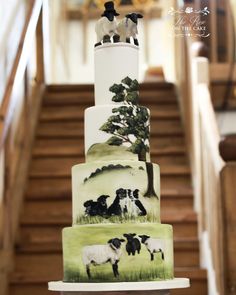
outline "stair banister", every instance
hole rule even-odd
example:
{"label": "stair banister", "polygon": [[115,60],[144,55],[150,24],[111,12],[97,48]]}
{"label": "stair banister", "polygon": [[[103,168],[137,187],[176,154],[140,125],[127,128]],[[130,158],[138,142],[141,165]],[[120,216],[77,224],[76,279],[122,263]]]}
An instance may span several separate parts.
{"label": "stair banister", "polygon": [[220,174],[225,164],[220,155],[218,147],[220,140],[220,136],[211,99],[209,88],[209,67],[208,60],[203,57],[196,57],[192,59],[192,96],[195,118],[193,114],[193,128],[192,132],[193,140],[193,147],[195,155],[194,159],[195,163],[195,170],[193,174],[193,180],[195,188],[195,204],[197,203],[196,209],[198,212],[200,222],[199,233],[201,240],[201,264],[208,269],[209,283],[209,289],[214,290],[220,294],[224,294],[224,263],[223,259],[224,247],[223,217],[222,206],[222,198]]}
{"label": "stair banister", "polygon": [[[26,2],[28,10],[11,71],[8,78],[0,110],[0,180],[0,270],[0,294],[7,294],[6,290],[8,274],[13,267],[12,257],[14,252],[14,247],[17,240],[17,233],[21,204],[23,196],[29,162],[31,153],[30,152],[42,96],[44,89],[44,72],[43,39],[43,0],[32,0]],[[30,67],[34,59],[35,58],[36,68],[34,72]],[[33,46],[36,41],[36,47]]]}
{"label": "stair banister", "polygon": [[[236,261],[233,254],[236,236],[232,230],[236,225],[235,215],[232,211],[232,205],[235,197],[235,183],[236,167],[235,162],[224,163],[219,152],[220,133],[219,133],[209,88],[210,73],[208,61],[206,58],[194,56],[192,50],[193,40],[186,36],[180,39],[176,38],[176,77],[183,122],[185,126],[186,138],[191,166],[193,187],[194,187],[194,197],[195,209],[199,217],[199,235],[201,242],[201,263],[202,267],[206,267],[208,271],[208,276],[209,294],[218,294],[222,295],[231,294],[235,294],[235,285],[236,277],[235,273],[236,265]],[[202,54],[205,50],[199,50]]]}

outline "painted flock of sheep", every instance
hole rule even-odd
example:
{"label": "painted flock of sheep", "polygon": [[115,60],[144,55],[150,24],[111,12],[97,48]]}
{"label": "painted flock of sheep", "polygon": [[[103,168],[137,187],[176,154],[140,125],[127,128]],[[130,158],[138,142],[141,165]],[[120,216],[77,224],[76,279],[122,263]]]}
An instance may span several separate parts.
{"label": "painted flock of sheep", "polygon": [[[95,245],[85,246],[82,250],[82,257],[83,263],[86,268],[87,275],[90,280],[91,278],[90,266],[93,265],[95,266],[107,263],[109,262],[112,266],[114,277],[119,277],[118,264],[122,255],[122,243],[125,242],[125,239],[116,237],[109,240],[107,244],[101,245]],[[155,260],[154,259],[154,253],[161,253],[161,258],[164,262],[164,241],[156,238],[152,238],[147,235],[138,235],[139,238],[136,237],[136,233],[126,233],[122,235],[127,239],[126,248],[126,252],[130,255],[140,254],[141,248],[141,243],[145,245],[147,250],[150,254],[151,261]]]}
{"label": "painted flock of sheep", "polygon": [[97,36],[97,43],[94,45],[97,46],[102,45],[102,43],[107,43],[113,41],[114,43],[121,42],[125,42],[130,43],[132,37],[133,39],[134,43],[137,47],[139,44],[137,37],[138,32],[137,28],[138,22],[138,18],[143,18],[142,14],[136,13],[130,13],[125,16],[119,23],[115,17],[119,15],[114,8],[114,2],[110,1],[104,4],[105,9],[103,13],[97,23],[95,29]]}

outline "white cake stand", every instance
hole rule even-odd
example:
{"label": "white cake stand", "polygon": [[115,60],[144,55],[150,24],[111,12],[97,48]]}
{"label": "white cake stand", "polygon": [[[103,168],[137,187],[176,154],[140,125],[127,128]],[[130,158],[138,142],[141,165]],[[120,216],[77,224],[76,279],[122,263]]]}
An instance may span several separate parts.
{"label": "white cake stand", "polygon": [[186,288],[190,286],[190,282],[188,278],[176,278],[172,280],[159,281],[141,282],[129,282],[107,283],[67,283],[60,281],[53,281],[48,283],[48,289],[51,291],[55,291],[59,292],[64,295],[80,295],[83,293],[92,292],[96,292],[96,295],[104,295],[104,292],[123,292],[131,294],[145,294],[141,291],[149,291],[149,294],[162,295],[168,295],[171,289]]}

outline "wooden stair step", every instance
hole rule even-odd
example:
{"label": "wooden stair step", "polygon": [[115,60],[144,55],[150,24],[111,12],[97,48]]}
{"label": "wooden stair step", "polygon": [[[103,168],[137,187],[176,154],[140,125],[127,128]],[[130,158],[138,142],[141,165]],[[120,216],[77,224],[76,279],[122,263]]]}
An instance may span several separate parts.
{"label": "wooden stair step", "polygon": [[80,120],[84,120],[84,111],[85,107],[83,106],[66,106],[60,107],[62,106],[56,107],[43,107],[39,117],[40,121],[46,122],[55,121],[63,121]]}
{"label": "wooden stair step", "polygon": [[[78,108],[73,106],[73,107],[69,106],[71,107],[51,107],[43,108],[41,113],[40,115],[40,119],[41,123],[46,122],[53,122],[57,123],[64,122],[69,122],[74,123],[78,122],[81,124],[85,123],[84,122],[84,108]],[[180,113],[178,109],[161,109],[159,108],[155,109],[154,107],[154,110],[151,110],[150,120],[151,128],[153,123],[154,125],[159,124],[164,120],[165,121],[166,120],[170,121],[169,124],[173,121],[174,124],[177,124],[181,126],[180,117]]]}
{"label": "wooden stair step", "polygon": [[[48,243],[56,243],[61,240],[62,233],[62,229],[66,226],[72,225],[67,223],[65,224],[50,224],[46,223],[38,224],[21,224],[20,231],[21,229],[19,242],[20,244],[22,240],[26,243],[37,243],[41,242]],[[169,223],[173,225],[174,238],[196,238],[198,235],[197,227],[197,223],[191,222],[187,222],[183,221],[182,223],[178,222],[174,223],[174,220],[168,220]],[[161,221],[165,224],[165,219]]]}
{"label": "wooden stair step", "polygon": [[[28,227],[28,235],[36,234],[42,230],[42,228],[46,229],[51,226],[58,227],[58,226],[62,228],[71,225],[72,221],[72,217],[71,202],[66,203],[62,201],[60,207],[59,204],[54,202],[50,205],[50,202],[42,202],[41,206],[35,207],[35,210],[32,209],[32,205],[27,207],[27,204],[25,207],[21,222],[23,232]],[[197,219],[196,214],[192,211],[179,211],[172,212],[168,211],[161,213],[161,217],[162,223],[173,224],[175,237],[193,237],[197,236]],[[39,235],[43,238],[43,233]],[[23,238],[27,240],[26,236]]]}
{"label": "wooden stair step", "polygon": [[[57,122],[53,121],[51,122],[41,122],[38,127],[36,134],[38,138],[83,138],[84,134],[84,125],[82,121],[71,121]],[[155,136],[177,136],[175,135],[183,136],[183,131],[180,120],[151,120],[151,139]]]}
{"label": "wooden stair step", "polygon": [[[84,155],[84,145],[82,140],[78,139],[69,139],[63,138],[65,139],[37,139],[34,145],[33,152],[33,157],[56,156],[73,156]],[[181,138],[177,137],[173,142],[169,140],[168,141],[164,138],[157,140],[151,142],[151,156],[164,155],[170,155],[168,156],[177,155],[182,155],[186,153],[186,149],[185,145],[181,142]]]}
{"label": "wooden stair step", "polygon": [[[34,200],[25,202],[22,218],[22,224],[42,224],[42,220],[50,224],[54,224],[58,222],[61,222],[70,224],[72,219],[72,197],[64,199],[59,199],[47,198]],[[169,197],[161,196],[161,203],[162,207],[161,214],[162,220],[171,223],[172,218],[176,222],[184,222],[182,221],[191,222],[196,222],[196,214],[192,210],[191,206],[187,207],[183,206],[185,200],[179,196],[170,202]],[[191,203],[193,199],[188,197],[188,202],[190,198]],[[171,205],[168,207],[167,205]]]}
{"label": "wooden stair step", "polygon": [[[183,187],[191,187],[191,175],[183,174],[163,174],[162,171],[160,176],[161,182],[161,187],[164,188],[176,189],[178,190],[182,188]],[[162,167],[161,168],[162,170]]]}
{"label": "wooden stair step", "polygon": [[[27,201],[25,204],[21,220],[22,224],[45,224],[43,223],[50,224],[61,224],[70,225],[72,221],[72,203],[70,199],[62,200],[55,200],[51,200],[33,201]],[[171,210],[161,210],[161,216],[162,222],[171,223],[173,222],[178,223],[186,222],[195,223],[197,219],[196,214],[193,210],[176,210],[173,206]]]}
{"label": "wooden stair step", "polygon": [[[83,106],[83,109],[94,105],[94,92],[87,92],[77,93],[69,92],[67,93],[46,93],[43,102],[43,107],[56,106]],[[155,91],[149,91],[145,90],[140,92],[140,104],[147,107],[151,109],[156,106],[160,107],[164,105],[168,105],[177,106],[177,99],[175,94],[171,91],[159,91],[158,93]]]}
{"label": "wooden stair step", "polygon": [[54,156],[52,157],[59,156],[84,156],[84,146],[80,140],[78,139],[52,139],[48,140],[44,139],[37,139],[35,143],[33,150],[33,157],[47,157]]}
{"label": "wooden stair step", "polygon": [[[43,251],[38,248],[38,251],[34,246],[34,250],[29,248],[27,252],[25,248],[17,251],[17,259],[16,263],[23,263],[24,267],[24,270],[21,266],[21,272],[27,272],[30,267],[32,272],[32,270],[37,272],[42,266],[39,265],[42,258],[42,262],[48,260],[49,262],[52,256],[58,256],[57,260],[62,260],[62,253],[61,249],[55,248],[50,248],[48,252],[45,247],[44,249],[42,244],[37,246],[42,246]],[[191,244],[196,249],[191,249],[186,245],[184,249],[181,248],[180,245],[176,246],[175,248],[174,265],[177,267],[197,267],[199,263],[199,250],[197,246],[190,242],[186,242],[186,244]],[[55,263],[54,268],[59,267]]]}
{"label": "wooden stair step", "polygon": [[[22,234],[18,240],[18,242],[16,246],[16,250],[23,253],[28,252],[36,253],[39,252],[45,253],[50,253],[53,251],[59,252],[62,248],[62,233],[61,235],[62,228],[57,225],[55,227],[51,226],[45,227],[34,226],[34,227],[24,225],[20,228],[22,228]],[[174,239],[174,243],[175,249],[183,251],[188,250],[195,251],[199,251],[199,245],[198,241],[197,236],[193,237],[180,237],[176,236]]]}
{"label": "wooden stair step", "polygon": [[79,121],[75,121],[73,122],[53,122],[47,123],[49,122],[40,123],[37,129],[36,134],[37,138],[83,138],[84,132],[84,127],[83,122]]}
{"label": "wooden stair step", "polygon": [[[58,106],[81,105],[86,105],[86,107],[94,105],[94,96],[93,87],[90,85],[91,89],[85,88],[81,91],[65,90],[67,91],[46,91],[45,96],[43,102],[43,106]],[[140,87],[140,105],[143,105],[149,107],[149,105],[169,105],[167,104],[177,105],[177,100],[175,92],[171,89],[156,89],[146,88]]]}
{"label": "wooden stair step", "polygon": [[[20,245],[17,245],[15,249],[16,253],[29,255],[32,254],[43,254],[58,253],[62,254],[62,243],[60,239],[59,241],[55,242],[47,242],[41,241],[30,243],[26,243],[25,241],[21,241]],[[197,238],[189,238],[191,239],[185,238],[187,239],[181,238],[183,239],[175,239],[174,242],[174,251],[179,251],[179,252],[183,251],[198,252],[199,250],[199,242]]]}
{"label": "wooden stair step", "polygon": [[[48,281],[56,281],[62,279],[62,271],[58,271],[55,273],[50,273],[50,276],[48,278],[42,277],[37,276],[37,274],[32,275],[27,279],[23,274],[19,273],[15,273],[11,276],[10,283],[11,281],[10,288],[10,295],[23,295],[27,294],[42,295],[49,295],[53,293],[47,289],[47,285]],[[175,268],[175,277],[189,277],[191,282],[191,287],[184,289],[176,289],[171,291],[171,295],[208,295],[207,288],[207,279],[206,270],[194,267],[194,268],[189,267],[187,268]],[[114,294],[112,292],[107,294],[108,295]]]}
{"label": "wooden stair step", "polygon": [[[84,159],[76,157],[68,157],[64,158],[60,157],[58,158],[54,158],[48,157],[50,158],[43,157],[45,158],[34,158],[31,164],[30,176],[35,178],[39,177],[49,177],[53,178],[58,177],[71,177],[71,167],[79,163],[83,163]],[[190,167],[187,165],[176,165],[167,164],[165,165],[161,165],[161,175],[190,175]]]}
{"label": "wooden stair step", "polygon": [[[153,155],[151,155],[151,158],[152,162],[157,164],[161,166],[162,167],[167,166],[182,165],[188,165],[188,160],[186,156],[186,155],[177,154],[177,158],[175,154],[169,155],[163,154],[165,155],[159,154]],[[38,156],[34,156],[34,161],[38,161],[46,159],[54,160],[61,159],[68,159],[68,162],[71,158],[75,159],[75,160],[74,164],[81,163],[85,163],[85,159],[84,155],[85,154],[80,152],[79,154],[69,155],[70,154],[65,154],[59,155],[61,154],[52,155]]]}
{"label": "wooden stair step", "polygon": [[152,134],[150,140],[150,144],[151,152],[153,151],[151,150],[160,150],[167,153],[171,151],[179,152],[183,151],[187,152],[184,138],[184,134],[183,133],[181,137],[180,135],[174,136],[165,136],[167,137],[161,136],[152,136]]}
{"label": "wooden stair step", "polygon": [[[51,84],[47,85],[47,91],[50,92],[56,93],[59,92],[69,92],[67,91],[75,92],[79,91],[80,92],[85,90],[89,90],[94,92],[94,88],[93,84]],[[144,89],[153,90],[153,89],[157,91],[161,89],[169,89],[173,90],[175,89],[175,85],[173,83],[165,81],[160,81],[158,82],[146,82],[140,83],[140,90]]]}
{"label": "wooden stair step", "polygon": [[[84,111],[87,106],[78,106],[74,105],[76,106],[55,106],[43,107],[40,116],[40,121],[44,122],[57,121],[61,122],[62,121],[80,120],[84,120]],[[160,119],[179,119],[180,117],[180,113],[177,107],[169,106],[168,106],[164,108],[156,107],[151,109],[151,118]]]}
{"label": "wooden stair step", "polygon": [[26,192],[26,199],[36,199],[34,200],[43,199],[61,199],[70,198],[71,200],[71,177],[67,178],[58,178],[53,179],[49,178],[35,179],[30,179],[28,183],[28,186]]}
{"label": "wooden stair step", "polygon": [[[71,199],[71,178],[53,178],[55,179],[47,178],[43,178],[41,179],[30,179],[28,185],[26,193],[26,198],[29,199],[38,200],[43,199],[41,200],[48,199]],[[171,188],[168,183],[167,186],[163,182],[161,185],[161,198],[176,198],[180,197],[181,198],[185,197],[188,198],[192,198],[193,194],[192,190],[190,186],[183,186],[179,187],[175,186]]]}
{"label": "wooden stair step", "polygon": [[[20,256],[17,262],[15,272],[11,276],[10,280],[12,284],[21,284],[37,282],[40,283],[57,280],[61,280],[63,276],[62,265],[62,256],[57,254],[53,255],[40,255],[38,259],[32,259],[31,260],[29,254],[28,256],[27,263],[24,263],[24,257]],[[188,277],[192,280],[197,279],[195,280],[205,279],[206,271],[195,267],[179,267],[175,269],[175,277]],[[29,265],[35,269],[34,264],[35,260],[36,260],[40,263],[36,264],[37,267],[37,271],[33,271],[28,268]],[[47,268],[43,268],[42,265],[47,265]]]}
{"label": "wooden stair step", "polygon": [[[189,210],[193,208],[193,196],[191,195],[166,195],[162,193],[161,196],[161,207],[162,211],[167,211],[172,209],[170,208],[174,208],[177,210]],[[46,201],[57,200],[67,200],[72,201],[72,197],[71,188],[69,187],[67,193],[63,187],[62,189],[64,193],[58,193],[52,194],[48,193],[40,194],[36,188],[36,192],[32,193],[27,193],[27,200],[36,201],[43,201],[48,200]]]}
{"label": "wooden stair step", "polygon": [[[36,199],[43,198],[58,198],[60,199],[71,197],[71,176],[66,177],[48,178],[47,177],[43,178],[30,178],[28,187],[26,193],[26,198],[32,198]],[[170,192],[171,191],[184,195],[187,194],[187,191],[192,191],[191,186],[190,177],[186,177],[185,175],[161,175],[161,191],[168,191],[168,194],[175,194]]]}

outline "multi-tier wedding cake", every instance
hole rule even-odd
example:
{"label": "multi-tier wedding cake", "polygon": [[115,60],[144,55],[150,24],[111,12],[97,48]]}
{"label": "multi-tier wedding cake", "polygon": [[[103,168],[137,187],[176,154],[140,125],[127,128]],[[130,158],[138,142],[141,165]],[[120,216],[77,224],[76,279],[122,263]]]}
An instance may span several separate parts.
{"label": "multi-tier wedding cake", "polygon": [[[119,282],[164,280],[173,278],[173,241],[172,226],[160,223],[160,170],[158,165],[151,162],[149,153],[150,113],[146,107],[139,105],[138,64],[139,47],[136,35],[127,34],[124,42],[119,42],[122,31],[122,20],[116,27],[117,31],[104,32],[108,26],[100,23],[96,30],[103,30],[103,40],[98,39],[94,50],[95,66],[95,105],[85,110],[85,147],[86,163],[75,165],[72,169],[73,215],[73,226],[63,229],[63,244],[64,282]],[[112,2],[107,2],[105,6],[105,11],[101,19],[109,24],[114,22],[116,13]],[[137,31],[137,19],[142,16],[139,14],[131,13],[126,16],[123,23],[127,31],[132,23]]]}

